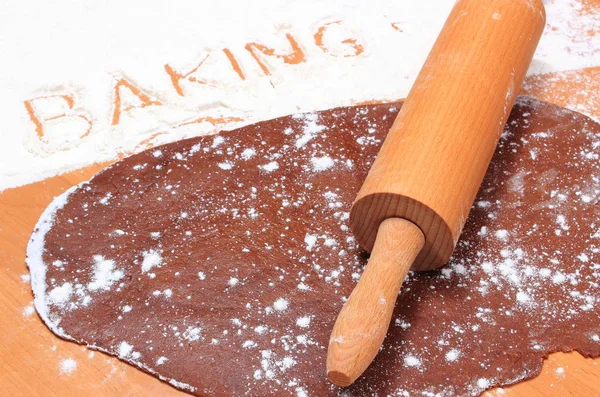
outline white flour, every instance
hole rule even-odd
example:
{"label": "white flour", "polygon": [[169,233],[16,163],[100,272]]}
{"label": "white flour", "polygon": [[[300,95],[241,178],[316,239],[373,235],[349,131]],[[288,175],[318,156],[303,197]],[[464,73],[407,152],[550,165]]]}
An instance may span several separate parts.
{"label": "white flour", "polygon": [[69,375],[75,371],[77,367],[77,363],[74,359],[70,358],[68,358],[61,361],[59,366],[59,370],[60,374],[64,374]]}
{"label": "white flour", "polygon": [[[139,0],[114,3],[83,3],[72,0],[62,0],[35,8],[17,0],[5,0],[0,15],[0,53],[9,55],[3,59],[0,87],[3,127],[0,132],[0,191],[41,179],[96,162],[110,160],[154,145],[295,112],[322,109],[370,100],[390,100],[405,97],[455,0],[401,1],[395,2],[350,0],[342,4],[315,0],[280,3],[272,0],[255,1],[251,7],[238,0],[211,2],[182,1],[172,5],[148,4]],[[589,35],[600,30],[600,15],[582,12],[581,0],[546,0],[548,26],[528,74],[553,72],[600,65],[600,34]],[[274,49],[274,55],[264,55],[261,45]]]}

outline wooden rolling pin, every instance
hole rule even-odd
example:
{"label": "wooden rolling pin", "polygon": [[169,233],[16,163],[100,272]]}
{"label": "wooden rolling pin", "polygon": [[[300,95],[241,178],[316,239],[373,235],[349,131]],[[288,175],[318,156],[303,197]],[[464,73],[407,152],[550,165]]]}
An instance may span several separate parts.
{"label": "wooden rolling pin", "polygon": [[353,205],[350,216],[351,227],[359,243],[371,256],[361,278],[339,314],[330,338],[327,361],[328,379],[336,385],[348,386],[362,374],[377,354],[387,332],[400,287],[409,269],[418,270],[437,269],[448,261],[454,249],[511,110],[545,25],[545,11],[541,0],[458,0],[454,7],[396,119]]}

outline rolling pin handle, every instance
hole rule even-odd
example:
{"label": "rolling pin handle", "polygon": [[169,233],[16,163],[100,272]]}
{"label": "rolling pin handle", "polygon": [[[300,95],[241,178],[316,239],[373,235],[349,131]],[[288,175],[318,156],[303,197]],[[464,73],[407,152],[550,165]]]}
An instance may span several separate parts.
{"label": "rolling pin handle", "polygon": [[403,281],[415,259],[423,247],[425,240],[422,232],[413,222],[400,218],[388,218],[380,224],[370,259],[359,281],[338,316],[330,338],[327,359],[327,375],[330,381],[339,386],[349,386],[365,371],[377,354],[388,330],[396,299]]}

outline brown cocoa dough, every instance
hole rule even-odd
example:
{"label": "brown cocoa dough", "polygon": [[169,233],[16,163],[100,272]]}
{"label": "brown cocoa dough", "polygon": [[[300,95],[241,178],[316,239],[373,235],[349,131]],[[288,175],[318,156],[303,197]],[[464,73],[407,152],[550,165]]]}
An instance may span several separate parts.
{"label": "brown cocoa dough", "polygon": [[28,257],[38,313],[59,336],[107,352],[198,396],[337,396],[408,395],[473,396],[493,386],[508,385],[539,374],[543,358],[551,352],[577,350],[585,356],[600,356],[600,223],[598,219],[600,126],[585,116],[529,98],[518,99],[451,262],[437,271],[410,274],[402,289],[384,345],[371,367],[354,385],[344,390],[327,382],[325,366],[329,335],[340,308],[353,288],[367,260],[348,229],[348,214],[352,201],[400,107],[400,103],[350,107],[279,118],[213,136],[193,138],[141,152],[111,166],[86,183],[58,198],[42,217],[30,242]]}

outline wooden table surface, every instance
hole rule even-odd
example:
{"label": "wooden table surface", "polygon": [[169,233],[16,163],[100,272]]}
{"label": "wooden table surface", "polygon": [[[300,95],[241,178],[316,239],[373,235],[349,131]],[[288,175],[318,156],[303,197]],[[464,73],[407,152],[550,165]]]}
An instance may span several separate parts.
{"label": "wooden table surface", "polygon": [[[91,352],[83,347],[57,338],[46,328],[33,310],[32,297],[25,264],[25,250],[31,231],[42,212],[54,197],[73,185],[88,179],[105,165],[94,165],[87,168],[14,189],[7,189],[0,194],[0,396],[48,396],[73,394],[79,396],[172,396],[184,394],[164,383],[116,359],[98,352]],[[586,359],[576,353],[555,353],[545,362],[542,372],[537,378],[506,388],[489,392],[485,396],[600,396],[600,359]],[[574,108],[577,104],[585,104],[584,111],[600,120],[600,67],[579,71],[528,78],[524,86],[523,93],[563,106]],[[61,373],[61,361],[72,358],[78,365],[71,373]]]}

